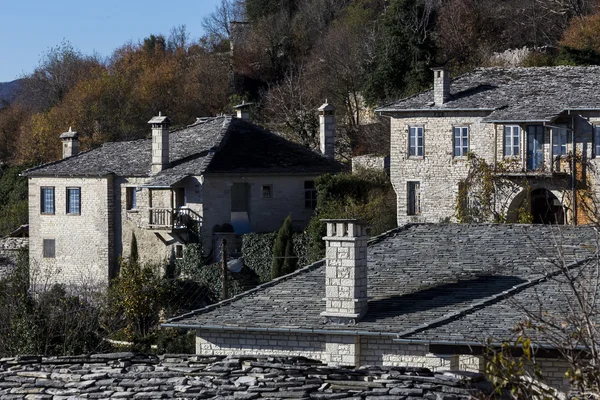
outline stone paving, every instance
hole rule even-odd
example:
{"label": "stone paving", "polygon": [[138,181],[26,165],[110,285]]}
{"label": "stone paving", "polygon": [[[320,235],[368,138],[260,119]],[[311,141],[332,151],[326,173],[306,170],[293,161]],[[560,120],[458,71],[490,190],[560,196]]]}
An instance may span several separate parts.
{"label": "stone paving", "polygon": [[35,356],[24,356],[0,359],[0,399],[91,399],[114,398],[129,399],[191,398],[204,399],[212,398],[241,400],[262,399],[306,399],[325,400],[336,399],[403,400],[429,399],[434,400],[453,400],[470,399],[490,390],[490,384],[477,374],[459,373],[434,373],[425,368],[389,367],[365,367],[354,369],[329,367],[317,361],[304,358],[242,357],[205,357],[193,355],[167,355],[158,357],[131,353],[114,353],[85,356],[44,358]]}

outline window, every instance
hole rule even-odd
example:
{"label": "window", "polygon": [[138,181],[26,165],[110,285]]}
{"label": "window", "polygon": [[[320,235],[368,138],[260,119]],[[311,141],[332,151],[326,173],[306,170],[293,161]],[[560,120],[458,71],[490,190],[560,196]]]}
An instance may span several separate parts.
{"label": "window", "polygon": [[272,185],[263,185],[262,188],[262,198],[272,198],[273,196],[272,189]]}
{"label": "window", "polygon": [[305,199],[305,208],[310,209],[315,209],[317,204],[317,193],[314,181],[305,181],[304,183]]}
{"label": "window", "polygon": [[67,197],[66,210],[66,214],[77,215],[81,214],[81,188],[67,188],[66,197]]}
{"label": "window", "polygon": [[55,258],[55,239],[43,239],[43,257],[46,258]]}
{"label": "window", "polygon": [[41,214],[55,214],[54,187],[41,187]]}
{"label": "window", "polygon": [[454,127],[454,157],[463,157],[467,155],[469,148],[468,143],[468,139],[469,127]]}
{"label": "window", "polygon": [[137,209],[137,188],[133,187],[127,187],[126,190],[126,210],[133,210]]}
{"label": "window", "polygon": [[175,248],[175,258],[178,259],[182,259],[183,257],[183,245],[176,245]]}
{"label": "window", "polygon": [[568,137],[568,132],[566,128],[552,128],[552,150],[553,158],[558,156],[562,156],[567,154],[567,146],[566,148]]}
{"label": "window", "polygon": [[600,157],[600,126],[594,126],[593,129],[593,157]]}
{"label": "window", "polygon": [[423,156],[423,127],[409,127],[409,156]]}
{"label": "window", "polygon": [[407,198],[407,215],[418,215],[421,213],[420,194],[420,182],[416,181],[408,181],[407,184],[408,193]]}
{"label": "window", "polygon": [[519,153],[520,143],[520,134],[521,130],[519,126],[504,126],[504,156],[518,156],[520,152]]}

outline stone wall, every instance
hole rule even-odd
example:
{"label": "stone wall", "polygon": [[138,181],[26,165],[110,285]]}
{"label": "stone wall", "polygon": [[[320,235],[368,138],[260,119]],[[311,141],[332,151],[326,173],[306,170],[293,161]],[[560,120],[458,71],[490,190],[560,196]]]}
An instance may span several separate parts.
{"label": "stone wall", "polygon": [[[29,179],[29,205],[30,243],[29,248],[32,283],[37,285],[49,283],[82,284],[107,284],[111,269],[114,265],[113,235],[112,226],[109,222],[113,217],[113,208],[112,177],[84,178],[35,177]],[[67,187],[81,187],[81,215],[66,215],[66,191]],[[40,208],[41,187],[54,187],[55,211],[54,215],[42,215]],[[55,239],[55,258],[43,258],[43,239]]]}
{"label": "stone wall", "polygon": [[356,170],[361,168],[368,169],[373,169],[389,173],[390,165],[390,156],[383,156],[372,154],[365,155],[352,157],[352,171],[356,173]]}
{"label": "stone wall", "polygon": [[8,237],[4,238],[0,238],[0,279],[10,273],[16,265],[18,257],[19,250],[23,248],[27,247],[29,239],[28,238],[14,237]]}

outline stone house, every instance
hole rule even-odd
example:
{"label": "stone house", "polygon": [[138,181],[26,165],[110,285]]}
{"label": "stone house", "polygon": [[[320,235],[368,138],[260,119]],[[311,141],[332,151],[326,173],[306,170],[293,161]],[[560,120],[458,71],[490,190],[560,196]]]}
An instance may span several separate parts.
{"label": "stone house", "polygon": [[[552,278],[556,270],[552,263],[557,251],[553,241],[536,241],[531,238],[554,237],[564,247],[565,264],[577,269],[586,261],[593,260],[597,235],[593,228],[582,226],[552,227],[545,225],[477,224],[408,224],[368,241],[362,223],[352,220],[332,220],[327,223],[326,259],[222,302],[169,320],[162,326],[196,330],[196,353],[203,356],[231,355],[305,356],[333,365],[371,365],[425,367],[434,370],[462,370],[484,373],[483,353],[488,342],[498,343],[515,338],[513,327],[527,316],[527,310],[537,310],[541,301],[549,300],[546,311],[556,313],[563,309],[568,288]],[[545,351],[537,353],[537,363],[543,367],[547,384],[566,391],[568,384],[564,376],[567,366],[553,343],[541,336],[536,343]]]}
{"label": "stone house", "polygon": [[[536,223],[585,223],[594,221],[600,187],[596,175],[600,151],[600,67],[497,68],[481,68],[452,80],[447,69],[434,69],[434,88],[380,107],[375,111],[391,118],[391,179],[397,194],[397,214],[399,224],[410,222],[433,222],[456,219],[457,209],[472,210],[488,202],[496,218],[515,222],[524,214],[530,215]],[[475,155],[490,165],[496,192],[482,201],[480,182],[468,179],[476,172],[467,155]]]}
{"label": "stone house", "polygon": [[[236,236],[245,233],[277,230],[287,216],[291,215],[295,225],[301,228],[308,223],[316,203],[315,179],[321,174],[341,172],[343,166],[332,159],[286,140],[248,121],[248,104],[238,108],[238,117],[203,118],[184,128],[169,133],[170,119],[161,115],[151,118],[152,138],[125,142],[104,143],[101,147],[79,153],[78,133],[70,131],[62,134],[64,159],[24,171],[29,180],[30,259],[34,267],[62,282],[80,282],[88,280],[106,282],[118,272],[118,258],[129,256],[132,233],[136,235],[141,261],[169,262],[181,256],[186,243],[202,241],[206,253],[213,251],[216,238],[229,237],[232,252],[236,250]],[[323,140],[334,140],[325,133],[333,131],[334,114],[321,111]],[[323,147],[332,148],[332,143],[324,143]]]}

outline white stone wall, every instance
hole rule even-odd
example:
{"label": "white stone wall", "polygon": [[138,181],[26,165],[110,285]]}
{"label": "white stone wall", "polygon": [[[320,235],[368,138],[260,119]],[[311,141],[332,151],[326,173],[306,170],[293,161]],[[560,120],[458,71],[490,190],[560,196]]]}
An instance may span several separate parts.
{"label": "white stone wall", "polygon": [[196,353],[200,355],[254,355],[301,356],[326,362],[325,349],[325,340],[323,335],[304,335],[292,333],[259,333],[198,330],[196,340]]}
{"label": "white stone wall", "polygon": [[[32,284],[44,286],[49,283],[80,284],[106,284],[114,264],[112,236],[113,198],[112,179],[107,177],[97,178],[81,178],[35,177],[29,179],[29,204],[30,242],[29,246]],[[81,187],[81,215],[66,215],[66,187]],[[42,215],[40,208],[41,187],[54,187],[55,215]],[[43,258],[43,239],[55,239],[55,258]]]}
{"label": "white stone wall", "polygon": [[[411,222],[438,222],[447,218],[453,219],[458,191],[458,183],[467,176],[468,168],[466,157],[454,157],[453,126],[469,126],[469,151],[493,163],[495,130],[493,125],[481,123],[482,116],[465,116],[447,113],[443,116],[396,118],[391,118],[391,163],[390,174],[392,183],[397,194],[397,216],[399,225]],[[421,215],[407,216],[407,185],[409,181],[420,181],[421,207]],[[420,157],[408,157],[409,138],[408,133],[411,126],[423,126],[424,138],[424,155]]]}

